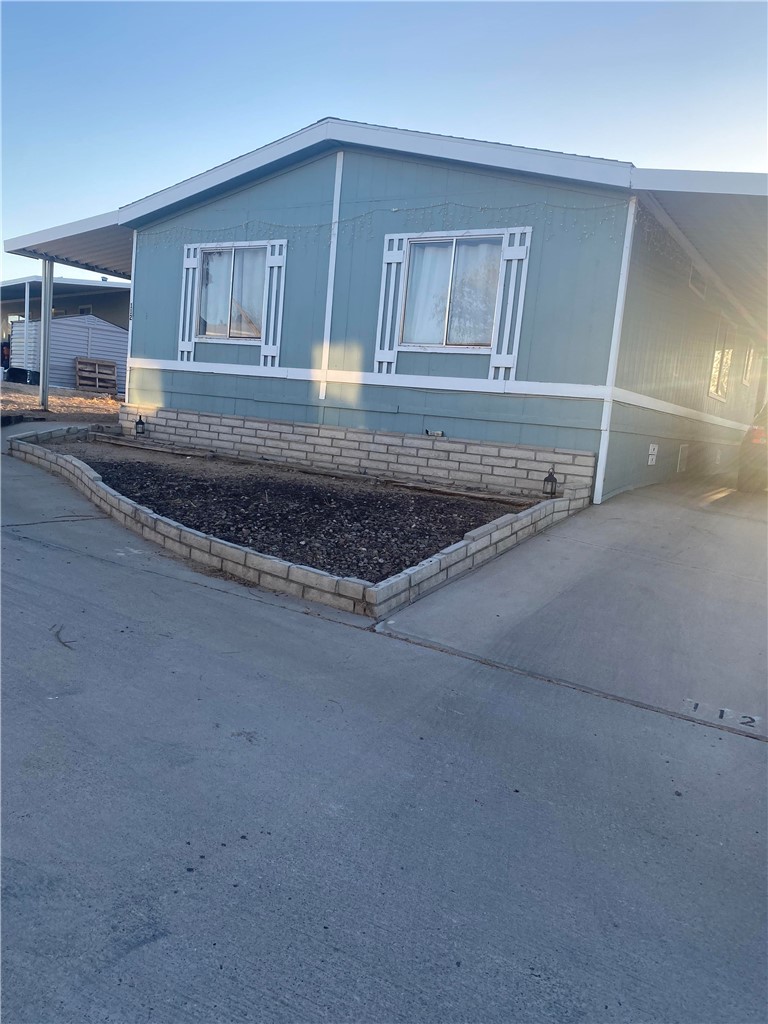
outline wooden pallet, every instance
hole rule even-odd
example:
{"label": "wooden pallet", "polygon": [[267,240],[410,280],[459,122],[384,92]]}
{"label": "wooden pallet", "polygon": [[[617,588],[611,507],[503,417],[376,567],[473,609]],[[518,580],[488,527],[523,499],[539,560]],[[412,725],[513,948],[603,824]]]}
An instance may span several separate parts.
{"label": "wooden pallet", "polygon": [[114,361],[90,359],[76,356],[76,388],[82,390],[117,393],[117,367]]}

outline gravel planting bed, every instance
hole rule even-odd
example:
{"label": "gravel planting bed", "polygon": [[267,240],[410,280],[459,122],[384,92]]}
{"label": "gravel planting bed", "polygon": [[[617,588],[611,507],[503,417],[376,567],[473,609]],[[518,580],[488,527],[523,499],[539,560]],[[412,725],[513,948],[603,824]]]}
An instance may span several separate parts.
{"label": "gravel planting bed", "polygon": [[433,493],[366,478],[333,477],[265,463],[181,455],[91,441],[63,441],[47,444],[48,448],[77,457],[97,471],[108,486],[160,514],[192,528],[266,554],[342,576],[354,576],[375,583],[416,564],[462,538],[466,532],[506,514],[531,507],[535,502],[523,499],[509,501]]}

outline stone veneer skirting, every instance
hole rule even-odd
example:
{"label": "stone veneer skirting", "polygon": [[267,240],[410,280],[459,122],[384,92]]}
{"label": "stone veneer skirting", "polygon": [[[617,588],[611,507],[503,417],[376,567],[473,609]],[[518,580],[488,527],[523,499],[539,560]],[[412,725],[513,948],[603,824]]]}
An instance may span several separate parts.
{"label": "stone veneer skirting", "polygon": [[200,566],[219,571],[272,592],[294,596],[379,620],[515,546],[519,542],[590,504],[588,493],[572,494],[542,502],[523,512],[505,515],[464,535],[463,539],[410,568],[375,585],[363,580],[333,575],[256,552],[188,528],[130,500],[104,484],[100,475],[75,457],[54,452],[40,446],[49,440],[66,436],[86,438],[93,435],[88,428],[69,427],[18,435],[9,440],[9,454],[63,477],[105,513],[148,540],[158,543],[171,553],[191,560]]}
{"label": "stone veneer skirting", "polygon": [[185,445],[248,458],[256,458],[314,468],[359,474],[453,489],[541,497],[543,479],[554,464],[560,493],[568,497],[590,497],[597,459],[594,453],[567,449],[551,449],[321,425],[256,419],[247,417],[131,405],[123,405],[119,417],[123,433],[134,436],[134,424],[140,413],[146,425],[146,439],[160,443]]}

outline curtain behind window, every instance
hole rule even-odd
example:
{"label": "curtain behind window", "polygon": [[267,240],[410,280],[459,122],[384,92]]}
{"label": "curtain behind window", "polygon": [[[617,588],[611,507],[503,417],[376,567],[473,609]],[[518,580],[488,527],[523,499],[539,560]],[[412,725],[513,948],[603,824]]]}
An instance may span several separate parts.
{"label": "curtain behind window", "polygon": [[264,302],[264,291],[266,260],[266,248],[244,248],[235,250],[230,327],[230,336],[237,338],[251,338],[260,339],[262,335],[262,314]]}
{"label": "curtain behind window", "polygon": [[444,340],[445,322],[453,244],[451,240],[446,242],[410,243],[409,268],[403,336],[403,343],[418,345],[442,345]]}
{"label": "curtain behind window", "polygon": [[227,337],[228,329],[232,250],[202,252],[202,278],[198,336]]}
{"label": "curtain behind window", "polygon": [[468,238],[457,240],[447,339],[448,345],[482,345],[487,346],[491,344],[500,265],[501,239]]}

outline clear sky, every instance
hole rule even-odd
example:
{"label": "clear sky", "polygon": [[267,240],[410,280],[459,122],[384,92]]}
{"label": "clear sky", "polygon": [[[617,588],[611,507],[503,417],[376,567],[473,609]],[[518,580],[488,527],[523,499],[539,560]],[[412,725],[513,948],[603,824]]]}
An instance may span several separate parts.
{"label": "clear sky", "polygon": [[[128,2],[42,3],[5,0],[2,5],[3,238],[8,238],[114,209],[292,132],[325,116],[630,161],[638,166],[751,171],[766,170],[768,14],[764,3],[738,2],[394,2]],[[39,262],[4,256],[4,279],[39,272]],[[58,266],[57,274],[89,276]]]}

